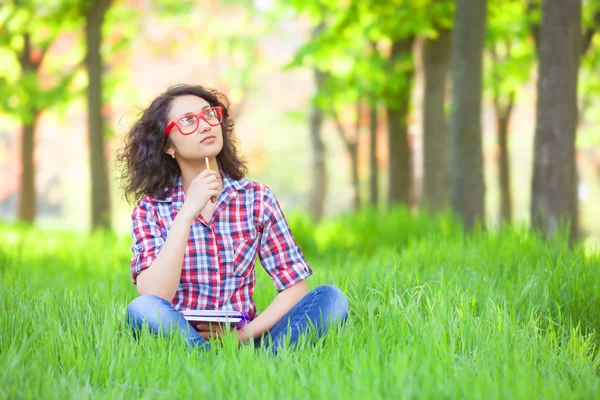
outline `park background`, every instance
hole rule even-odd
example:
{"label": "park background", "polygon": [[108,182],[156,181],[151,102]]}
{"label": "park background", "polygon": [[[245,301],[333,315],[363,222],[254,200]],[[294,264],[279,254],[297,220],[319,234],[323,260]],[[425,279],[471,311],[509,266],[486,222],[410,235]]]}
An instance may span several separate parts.
{"label": "park background", "polygon": [[[600,2],[596,0],[397,0],[239,1],[105,0],[0,0],[0,391],[0,398],[175,398],[191,396],[269,398],[595,398],[599,397],[600,244],[600,98]],[[146,336],[135,342],[123,322],[125,305],[138,295],[129,275],[131,205],[123,200],[116,157],[124,136],[142,108],[170,85],[187,82],[215,88],[229,96],[240,148],[248,161],[249,178],[268,185],[281,203],[296,238],[315,273],[308,281],[310,287],[332,283],[344,291],[351,305],[348,323],[315,345],[283,352],[275,359],[227,338],[207,354],[188,351],[180,341]],[[266,273],[257,270],[255,302],[262,311],[277,294]],[[557,220],[570,221],[571,229],[558,230]]]}
{"label": "park background", "polygon": [[[319,11],[317,6],[286,7],[271,0],[250,2],[178,3],[138,1],[114,1],[106,11],[101,52],[104,56],[102,117],[105,123],[104,142],[111,203],[111,226],[120,233],[128,232],[132,206],[124,201],[114,160],[122,138],[142,108],[170,85],[181,83],[201,84],[220,90],[231,99],[241,151],[248,161],[250,178],[271,186],[286,210],[300,210],[329,216],[354,210],[350,155],[331,114],[324,115],[320,137],[323,142],[327,182],[326,191],[314,184],[315,148],[311,141],[310,116],[317,89],[313,69],[315,65],[345,81],[330,90],[322,89],[323,97],[335,98],[338,116],[349,142],[356,142],[361,205],[370,205],[370,174],[371,99],[377,97],[377,144],[378,206],[390,206],[388,170],[390,153],[384,95],[376,92],[387,83],[376,73],[383,67],[370,59],[369,43],[377,42],[382,59],[390,54],[391,39],[367,26],[363,32],[352,32],[366,48],[361,56],[353,39],[340,39],[329,54],[310,48]],[[90,145],[88,125],[82,20],[54,22],[35,19],[32,15],[34,49],[31,57],[39,57],[36,40],[50,43],[38,70],[39,93],[24,93],[16,88],[23,78],[15,50],[20,46],[18,20],[3,34],[11,36],[3,48],[1,69],[6,95],[0,116],[0,169],[4,181],[0,192],[0,217],[7,221],[18,219],[22,172],[21,151],[21,121],[32,118],[24,104],[35,102],[37,96],[53,99],[36,116],[34,157],[36,204],[35,224],[44,228],[89,230],[91,226],[91,196],[90,151],[99,152]],[[508,154],[513,221],[528,223],[530,216],[537,69],[533,54],[534,40],[529,31],[526,3],[491,1],[486,44],[482,114],[483,162],[485,181],[485,218],[491,228],[501,221],[499,125],[493,102],[497,84],[505,97],[514,91],[514,106],[508,124]],[[577,139],[578,194],[582,237],[592,244],[600,240],[600,212],[595,205],[600,199],[600,139],[596,129],[599,117],[597,79],[594,75],[598,50],[592,45],[584,57],[580,74],[579,106],[581,110]],[[411,151],[412,183],[409,207],[423,209],[424,149],[423,101],[424,87],[423,45],[427,37],[436,39],[436,27],[448,25],[449,12],[444,10],[416,20],[410,46],[414,63],[407,120],[407,140]],[[505,55],[504,66],[492,59],[492,46],[501,48],[506,41],[512,42],[514,61]],[[322,6],[327,19],[341,18],[329,9],[336,1]],[[312,196],[321,196],[322,211],[314,211]],[[362,100],[358,128],[355,104]],[[369,85],[354,75],[362,75],[363,80],[380,80]],[[3,15],[7,19],[11,8],[4,6]],[[446,96],[446,110],[449,106],[449,87]],[[413,4],[416,13],[424,5]],[[307,47],[317,55],[305,55]]]}

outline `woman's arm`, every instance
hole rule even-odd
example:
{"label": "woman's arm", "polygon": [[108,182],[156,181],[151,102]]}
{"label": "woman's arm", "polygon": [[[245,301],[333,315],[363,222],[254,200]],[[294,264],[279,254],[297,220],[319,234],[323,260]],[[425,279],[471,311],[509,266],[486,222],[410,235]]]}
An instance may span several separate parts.
{"label": "woman's arm", "polygon": [[183,260],[191,226],[193,222],[193,218],[180,212],[175,219],[165,242],[156,259],[149,268],[142,271],[137,277],[137,290],[140,295],[151,294],[158,296],[168,301],[172,300],[177,290],[179,284],[182,268]]}
{"label": "woman's arm", "polygon": [[191,227],[195,219],[202,211],[211,197],[219,195],[219,176],[217,172],[208,169],[201,172],[190,184],[186,191],[186,196],[184,202],[175,219],[165,241],[156,258],[149,267],[140,272],[137,278],[137,287],[139,295],[152,294],[160,297],[170,302],[176,294],[181,276],[183,261]]}
{"label": "woman's arm", "polygon": [[268,307],[251,322],[246,327],[251,332],[241,331],[237,332],[241,342],[260,337],[270,329],[308,293],[306,279],[313,273],[295,240],[278,202],[269,188],[265,187],[262,201],[264,222],[259,245],[259,258],[263,267],[271,277],[279,294]]}
{"label": "woman's arm", "polygon": [[282,291],[272,302],[269,306],[242,330],[238,331],[238,337],[241,343],[258,338],[269,330],[308,293],[306,280],[301,280],[292,286]]}

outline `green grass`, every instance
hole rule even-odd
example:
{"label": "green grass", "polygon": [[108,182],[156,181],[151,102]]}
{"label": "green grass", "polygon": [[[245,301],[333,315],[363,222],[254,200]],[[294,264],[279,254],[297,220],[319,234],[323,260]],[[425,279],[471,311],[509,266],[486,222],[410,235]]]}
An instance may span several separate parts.
{"label": "green grass", "polygon": [[[0,226],[0,398],[205,398],[445,398],[525,399],[536,398],[596,398],[600,397],[597,329],[600,325],[600,255],[581,249],[571,250],[560,240],[547,245],[521,228],[507,228],[495,233],[476,232],[468,236],[449,215],[412,217],[403,209],[382,216],[368,210],[354,217],[341,217],[316,226],[300,215],[290,215],[291,225],[315,273],[309,280],[310,287],[328,283],[339,286],[348,296],[352,312],[346,325],[315,346],[306,345],[293,352],[284,350],[275,360],[249,347],[238,349],[228,337],[216,358],[214,351],[204,354],[187,350],[180,341],[144,337],[137,343],[123,324],[125,306],[137,295],[129,275],[130,239],[101,234],[53,233],[13,226]],[[266,273],[259,271],[255,300],[263,310],[276,293]]]}

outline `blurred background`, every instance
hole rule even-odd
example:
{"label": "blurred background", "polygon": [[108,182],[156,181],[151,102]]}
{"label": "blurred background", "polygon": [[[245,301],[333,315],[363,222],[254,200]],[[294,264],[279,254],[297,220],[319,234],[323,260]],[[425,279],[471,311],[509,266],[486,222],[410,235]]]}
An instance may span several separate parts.
{"label": "blurred background", "polygon": [[[140,110],[171,84],[190,83],[216,88],[230,98],[240,149],[248,161],[250,179],[270,185],[286,212],[301,211],[317,220],[366,208],[408,207],[414,212],[454,209],[469,226],[479,217],[492,229],[505,222],[529,224],[531,212],[541,206],[532,196],[536,135],[562,135],[566,140],[549,143],[550,154],[572,145],[574,158],[550,157],[557,170],[574,168],[572,180],[554,182],[551,174],[545,178],[556,185],[540,189],[540,197],[573,200],[561,209],[578,222],[576,235],[591,245],[600,243],[600,193],[600,79],[598,75],[600,59],[600,3],[592,0],[573,1],[574,18],[565,20],[580,36],[576,73],[576,103],[559,84],[546,102],[539,102],[538,81],[544,60],[572,60],[568,38],[549,47],[556,27],[543,27],[543,11],[552,12],[553,1],[490,0],[480,9],[449,0],[380,1],[326,0],[312,1],[244,0],[178,1],[138,0],[2,0],[0,12],[0,219],[6,222],[25,221],[46,229],[89,231],[101,227],[125,234],[129,231],[132,206],[124,201],[115,162],[116,152]],[[576,116],[571,130],[548,132],[551,116]]]}

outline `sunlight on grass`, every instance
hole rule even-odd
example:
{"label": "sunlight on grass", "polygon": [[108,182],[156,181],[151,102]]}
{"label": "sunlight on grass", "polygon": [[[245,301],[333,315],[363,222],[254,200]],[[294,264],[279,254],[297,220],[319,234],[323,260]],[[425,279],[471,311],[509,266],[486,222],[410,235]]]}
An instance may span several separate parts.
{"label": "sunlight on grass", "polygon": [[[347,294],[352,309],[348,323],[316,345],[305,344],[295,351],[284,351],[276,358],[249,347],[238,349],[232,337],[206,354],[186,349],[181,341],[145,336],[136,342],[124,324],[124,308],[136,295],[129,271],[130,239],[105,233],[89,235],[40,231],[16,226],[0,226],[0,276],[2,287],[0,298],[0,398],[162,398],[166,397],[255,398],[587,398],[598,398],[598,338],[596,330],[600,324],[600,255],[583,248],[572,251],[562,242],[546,244],[523,228],[505,228],[497,232],[464,234],[459,224],[447,215],[411,217],[404,209],[381,215],[368,210],[356,216],[341,217],[315,225],[301,215],[290,216],[292,228],[315,273],[308,285],[335,284]],[[267,274],[259,271],[255,299],[262,311],[276,294]]]}

